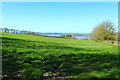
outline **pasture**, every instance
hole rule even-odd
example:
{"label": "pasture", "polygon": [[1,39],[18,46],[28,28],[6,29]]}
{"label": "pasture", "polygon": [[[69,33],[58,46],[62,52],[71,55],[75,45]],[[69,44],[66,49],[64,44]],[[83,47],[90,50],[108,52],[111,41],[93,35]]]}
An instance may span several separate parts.
{"label": "pasture", "polygon": [[12,79],[14,78],[24,80],[33,80],[44,79],[50,77],[57,77],[76,78],[114,78],[118,79],[118,65],[118,58],[118,45],[104,43],[96,42],[89,40],[68,39],[60,38],[47,37],[32,35],[23,34],[7,33],[2,33],[0,37],[2,38],[2,57],[3,77],[5,78]]}

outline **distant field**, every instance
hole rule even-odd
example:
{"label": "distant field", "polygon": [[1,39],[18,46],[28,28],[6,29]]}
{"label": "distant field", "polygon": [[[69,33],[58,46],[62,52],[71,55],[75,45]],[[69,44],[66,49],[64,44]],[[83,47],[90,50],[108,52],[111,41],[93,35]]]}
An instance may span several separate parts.
{"label": "distant field", "polygon": [[89,40],[68,39],[47,37],[31,35],[22,34],[6,33],[2,33],[1,38],[2,36],[2,45],[3,71],[3,76],[6,78],[18,78],[28,80],[33,79],[37,80],[40,78],[51,77],[55,76],[58,77],[77,78],[118,78],[118,46],[113,44],[102,43],[96,42]]}

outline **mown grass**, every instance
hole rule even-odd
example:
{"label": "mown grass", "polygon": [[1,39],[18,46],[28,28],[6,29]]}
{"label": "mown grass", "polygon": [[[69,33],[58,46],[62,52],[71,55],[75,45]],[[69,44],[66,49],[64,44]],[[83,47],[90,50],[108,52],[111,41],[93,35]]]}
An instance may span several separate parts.
{"label": "mown grass", "polygon": [[69,39],[55,38],[50,37],[46,37],[31,35],[20,34],[8,33],[2,33],[2,49],[3,69],[3,76],[7,78],[18,78],[28,80],[36,79],[36,80],[45,78],[44,77],[43,74],[47,74],[47,76],[53,76],[53,72],[56,76],[60,77],[65,76],[63,77],[74,78],[118,78],[118,52],[118,46],[116,45],[104,43],[100,43],[88,40]]}

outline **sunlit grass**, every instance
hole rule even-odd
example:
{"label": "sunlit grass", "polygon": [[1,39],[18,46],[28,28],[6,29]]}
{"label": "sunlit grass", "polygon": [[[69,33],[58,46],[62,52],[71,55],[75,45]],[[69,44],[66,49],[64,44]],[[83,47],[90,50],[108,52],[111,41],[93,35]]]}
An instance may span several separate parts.
{"label": "sunlit grass", "polygon": [[[38,78],[45,73],[50,73],[52,72],[54,68],[61,66],[61,68],[55,72],[58,76],[65,74],[66,77],[73,78],[118,78],[118,71],[117,73],[118,67],[118,46],[116,45],[104,43],[96,42],[89,40],[68,39],[47,37],[31,35],[24,34],[4,33],[2,35],[2,41],[3,61],[3,75],[7,75],[7,77],[12,77],[17,75],[15,74],[19,74],[20,75],[16,77],[21,77],[19,78],[23,79],[27,78],[29,80],[31,77],[28,76],[33,76],[33,78]],[[32,73],[27,73],[30,71]],[[37,71],[38,69],[38,73]]]}

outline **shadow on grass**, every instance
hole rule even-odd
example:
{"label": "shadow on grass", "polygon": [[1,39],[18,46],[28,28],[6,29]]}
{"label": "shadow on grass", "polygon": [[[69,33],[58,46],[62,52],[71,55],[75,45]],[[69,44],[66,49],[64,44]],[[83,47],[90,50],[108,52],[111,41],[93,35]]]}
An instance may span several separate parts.
{"label": "shadow on grass", "polygon": [[[3,37],[2,40],[3,46],[2,44],[3,50],[2,54],[3,54],[2,60],[3,58],[3,66],[2,64],[3,70],[3,79],[6,78],[16,78],[28,80],[31,80],[35,78],[36,80],[41,79],[47,78],[48,79],[54,77],[62,77],[89,78],[119,78],[117,77],[118,73],[117,71],[118,67],[118,55],[115,55],[107,53],[103,54],[97,53],[81,53],[77,54],[74,52],[86,51],[86,49],[82,48],[77,48],[65,46],[60,45],[62,44],[53,43],[41,42],[33,41],[29,41],[20,39],[16,39],[8,38]],[[43,53],[42,53],[38,51],[43,49],[47,49],[47,51]],[[55,50],[58,50],[58,52],[56,52],[56,54],[48,54],[50,53],[54,53]],[[16,48],[19,48],[20,50],[19,52]],[[32,51],[33,49],[38,50],[36,51]],[[66,52],[68,53],[70,54],[66,54]],[[53,51],[50,50],[52,49]],[[28,57],[25,56],[27,55]],[[38,56],[33,56],[36,55]],[[57,56],[55,55],[57,54]],[[25,51],[26,50],[28,51]]]}

